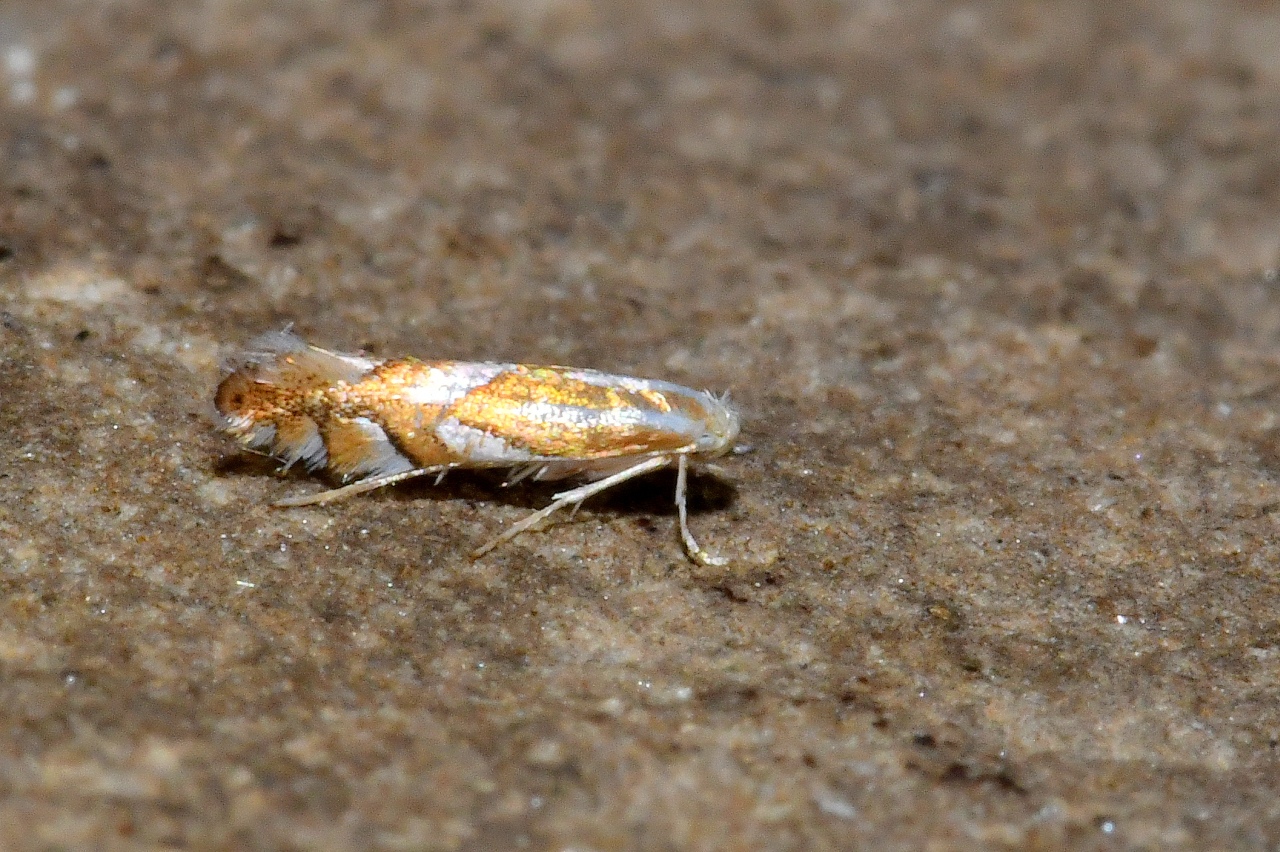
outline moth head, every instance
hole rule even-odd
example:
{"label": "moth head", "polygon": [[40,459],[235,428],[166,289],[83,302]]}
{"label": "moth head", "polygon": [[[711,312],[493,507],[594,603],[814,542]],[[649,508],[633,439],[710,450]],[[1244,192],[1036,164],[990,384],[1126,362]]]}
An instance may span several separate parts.
{"label": "moth head", "polygon": [[733,450],[735,442],[740,432],[741,420],[739,412],[730,404],[727,394],[719,398],[710,392],[703,393],[706,410],[706,429],[697,442],[695,451],[698,456],[715,457],[724,455]]}

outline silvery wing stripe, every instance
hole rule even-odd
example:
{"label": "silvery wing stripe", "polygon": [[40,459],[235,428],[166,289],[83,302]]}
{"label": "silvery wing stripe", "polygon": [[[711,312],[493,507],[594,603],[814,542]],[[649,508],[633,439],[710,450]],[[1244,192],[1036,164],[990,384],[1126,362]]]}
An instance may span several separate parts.
{"label": "silvery wing stripe", "polygon": [[646,431],[661,432],[682,436],[690,443],[695,442],[705,431],[705,423],[677,412],[670,413],[634,407],[601,410],[584,407],[544,402],[529,402],[518,406],[519,415],[531,422],[561,424],[570,429],[609,427],[623,429],[636,426],[643,427]]}
{"label": "silvery wing stripe", "polygon": [[427,377],[402,391],[402,399],[409,404],[429,406],[448,406],[452,405],[474,390],[491,382],[498,376],[513,369],[515,365],[510,364],[461,362],[452,364],[443,369],[432,366],[426,368]]}
{"label": "silvery wing stripe", "polygon": [[348,477],[362,477],[367,475],[382,476],[404,472],[414,468],[413,463],[400,452],[389,439],[382,427],[371,420],[361,417],[350,421],[360,428],[370,443],[367,457],[363,459],[348,473]]}
{"label": "silvery wing stripe", "polygon": [[490,465],[513,464],[533,460],[537,458],[525,450],[512,447],[502,438],[463,424],[455,417],[449,417],[440,421],[435,430],[436,435],[454,455],[469,464]]}
{"label": "silvery wing stripe", "polygon": [[572,369],[563,371],[566,377],[578,380],[588,384],[601,387],[620,388],[633,393],[644,391],[656,392],[665,395],[695,399],[705,405],[707,400],[715,400],[714,396],[706,391],[699,391],[671,382],[604,373],[592,370]]}

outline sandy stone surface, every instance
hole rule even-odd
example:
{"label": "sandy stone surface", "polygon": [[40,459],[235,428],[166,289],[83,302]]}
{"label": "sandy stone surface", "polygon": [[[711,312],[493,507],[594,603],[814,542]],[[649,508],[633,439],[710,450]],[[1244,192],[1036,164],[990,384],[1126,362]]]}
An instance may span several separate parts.
{"label": "sandy stone surface", "polygon": [[[676,2],[672,0],[389,2],[7,0],[0,7],[0,833],[3,849],[114,848],[553,850],[1273,849],[1280,838],[1280,545],[1280,9],[1261,2]],[[730,566],[691,565],[678,546],[670,474],[638,481],[473,563],[466,552],[550,499],[549,487],[500,489],[489,476],[408,485],[334,506],[275,511],[268,503],[323,484],[239,452],[213,429],[211,398],[223,361],[252,336],[287,324],[323,346],[389,355],[569,363],[733,392],[753,450],[694,480],[692,529]]]}

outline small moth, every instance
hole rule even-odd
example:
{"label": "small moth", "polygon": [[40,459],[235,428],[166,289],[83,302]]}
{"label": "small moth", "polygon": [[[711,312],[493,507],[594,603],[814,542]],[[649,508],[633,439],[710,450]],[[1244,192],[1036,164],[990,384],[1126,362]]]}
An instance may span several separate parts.
{"label": "small moth", "polygon": [[277,507],[323,504],[423,475],[442,477],[450,469],[507,468],[509,485],[525,479],[554,481],[576,476],[587,481],[581,486],[555,494],[551,504],[521,520],[473,553],[476,558],[563,508],[573,506],[624,481],[676,464],[677,474],[675,497],[683,545],[690,558],[707,565],[725,564],[698,545],[688,528],[686,502],[687,471],[690,459],[703,460],[730,453],[740,429],[740,415],[724,398],[671,383],[556,366],[405,359],[377,360],[313,347],[288,330],[265,335],[252,343],[217,389],[215,402],[223,430],[248,449],[266,452],[290,466],[300,462],[310,470],[326,470],[346,484],[324,492],[279,500]]}

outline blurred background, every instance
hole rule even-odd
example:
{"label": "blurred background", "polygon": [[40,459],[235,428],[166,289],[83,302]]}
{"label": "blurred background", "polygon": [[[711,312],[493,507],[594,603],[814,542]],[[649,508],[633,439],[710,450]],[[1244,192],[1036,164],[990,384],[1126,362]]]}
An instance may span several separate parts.
{"label": "blurred background", "polygon": [[[1256,2],[838,2],[834,0],[441,2],[8,2],[0,3],[0,716],[0,844],[6,848],[613,849],[1268,849],[1280,835],[1277,790],[1277,370],[1280,359],[1280,8]],[[239,452],[213,428],[211,397],[226,358],[249,338],[288,324],[321,346],[376,354],[574,364],[732,392],[754,451],[694,480],[692,528],[728,567],[692,566],[678,548],[669,477],[639,481],[477,562],[465,554],[550,496],[538,487],[502,490],[484,476],[408,485],[337,505],[278,512],[269,502],[320,484]]]}

